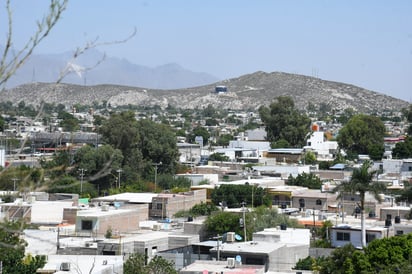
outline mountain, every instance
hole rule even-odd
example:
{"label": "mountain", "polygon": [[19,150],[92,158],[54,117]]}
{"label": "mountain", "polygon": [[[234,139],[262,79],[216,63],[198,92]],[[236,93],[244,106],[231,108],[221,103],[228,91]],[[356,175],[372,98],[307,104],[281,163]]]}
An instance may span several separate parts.
{"label": "mountain", "polygon": [[[52,103],[60,103],[70,106],[76,104],[91,105],[95,102],[108,102],[111,106],[128,105],[128,104],[146,106],[158,105],[162,107],[172,106],[191,109],[205,107],[210,104],[217,108],[240,110],[257,109],[262,105],[267,105],[275,98],[279,96],[289,96],[293,98],[298,109],[304,109],[310,103],[317,105],[325,104],[336,110],[350,108],[367,113],[382,110],[398,111],[409,106],[408,102],[352,85],[324,80],[318,78],[280,72],[257,72],[239,77],[218,82],[213,84],[189,88],[165,90],[115,85],[105,85],[87,86],[67,84],[36,83],[23,85],[0,92],[0,101],[7,101],[18,102],[23,101],[27,104],[39,105],[41,101]],[[214,92],[217,85],[223,85],[227,87],[227,92],[218,94]],[[171,69],[166,66],[166,70]]]}
{"label": "mountain", "polygon": [[171,89],[204,85],[216,82],[218,78],[207,73],[195,72],[185,69],[179,65],[174,63],[152,68],[131,63],[125,59],[109,57],[103,53],[95,49],[91,49],[80,55],[74,59],[72,51],[60,54],[36,55],[32,55],[28,60],[16,73],[9,81],[6,87],[11,88],[23,84],[38,82],[54,82],[59,79],[64,75],[61,82],[82,85],[89,85],[108,84],[130,86],[140,86],[155,89]]}

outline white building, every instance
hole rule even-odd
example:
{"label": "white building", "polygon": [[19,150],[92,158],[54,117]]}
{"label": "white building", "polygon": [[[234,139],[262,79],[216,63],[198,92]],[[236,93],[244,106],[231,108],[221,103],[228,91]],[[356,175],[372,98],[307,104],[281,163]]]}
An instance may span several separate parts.
{"label": "white building", "polygon": [[[348,224],[341,224],[331,228],[331,243],[333,247],[341,247],[350,244],[357,248],[362,248],[361,226],[352,226]],[[381,239],[386,238],[390,236],[393,236],[394,232],[392,227],[383,227],[377,226],[373,227],[369,226],[366,229],[366,243],[368,243],[375,239]]]}
{"label": "white building", "polygon": [[338,147],[338,143],[335,141],[327,141],[324,134],[326,134],[322,131],[318,131],[318,127],[312,127],[315,129],[307,141],[307,145],[304,147],[306,150],[310,150],[314,151],[317,156],[318,161],[319,160],[328,160],[333,159],[333,155],[337,153]]}

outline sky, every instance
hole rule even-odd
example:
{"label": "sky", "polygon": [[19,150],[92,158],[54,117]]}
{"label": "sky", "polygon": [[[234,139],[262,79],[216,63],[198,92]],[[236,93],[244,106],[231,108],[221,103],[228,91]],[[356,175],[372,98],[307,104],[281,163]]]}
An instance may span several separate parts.
{"label": "sky", "polygon": [[[377,0],[348,0],[344,1],[318,0],[153,0],[141,1],[137,0],[69,0],[67,9],[53,31],[34,53],[60,53],[72,50],[96,39],[100,42],[122,40],[137,29],[136,35],[125,43],[101,46],[97,49],[104,52],[109,56],[126,59],[135,64],[153,67],[175,62],[190,71],[209,73],[221,79],[233,78],[258,71],[273,72],[278,71],[318,77],[322,79],[352,84],[374,91],[412,102],[412,1],[406,0],[389,1]],[[49,0],[12,0],[14,47],[19,49],[35,30],[35,22],[46,12]],[[6,25],[3,0],[0,7],[0,43],[4,44]]]}

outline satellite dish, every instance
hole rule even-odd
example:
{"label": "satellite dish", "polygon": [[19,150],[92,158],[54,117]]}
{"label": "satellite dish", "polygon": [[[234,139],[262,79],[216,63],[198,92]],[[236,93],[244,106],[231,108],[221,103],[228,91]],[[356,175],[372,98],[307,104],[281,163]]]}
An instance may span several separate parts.
{"label": "satellite dish", "polygon": [[241,241],[242,240],[242,236],[241,236],[237,234],[235,234],[235,238],[237,241]]}

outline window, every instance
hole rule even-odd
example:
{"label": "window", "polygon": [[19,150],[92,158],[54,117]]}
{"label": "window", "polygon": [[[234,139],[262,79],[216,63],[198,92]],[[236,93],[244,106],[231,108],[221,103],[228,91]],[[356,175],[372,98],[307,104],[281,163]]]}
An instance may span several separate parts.
{"label": "window", "polygon": [[350,241],[350,233],[346,232],[337,232],[336,237],[338,241]]}
{"label": "window", "polygon": [[412,166],[409,166],[408,169],[408,171],[412,171]]}
{"label": "window", "polygon": [[396,235],[403,235],[404,234],[403,230],[398,230],[397,232],[396,230]]}
{"label": "window", "polygon": [[366,242],[368,243],[376,239],[376,234],[366,234]]}
{"label": "window", "polygon": [[316,200],[316,205],[322,205],[322,201],[319,199]]}
{"label": "window", "polygon": [[81,229],[84,230],[92,230],[92,228],[93,222],[90,220],[82,220],[81,223]]}
{"label": "window", "polygon": [[162,210],[163,205],[160,203],[156,205],[156,209],[161,210]]}
{"label": "window", "polygon": [[300,208],[304,208],[305,206],[305,201],[302,197],[300,200],[299,198],[299,206]]}

